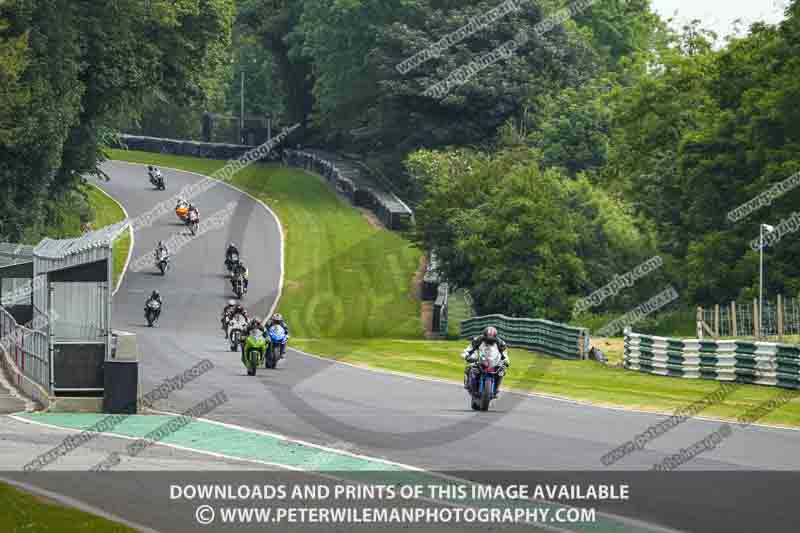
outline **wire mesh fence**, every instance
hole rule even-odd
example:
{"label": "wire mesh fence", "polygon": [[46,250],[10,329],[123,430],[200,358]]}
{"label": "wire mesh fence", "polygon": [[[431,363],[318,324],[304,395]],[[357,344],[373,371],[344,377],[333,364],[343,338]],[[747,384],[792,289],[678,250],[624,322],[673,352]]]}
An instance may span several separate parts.
{"label": "wire mesh fence", "polygon": [[733,302],[708,308],[698,307],[697,314],[698,337],[706,335],[715,338],[773,338],[780,339],[787,337],[800,336],[800,301],[796,298],[784,298],[779,296],[774,300],[765,300],[760,310],[758,301],[748,302]]}

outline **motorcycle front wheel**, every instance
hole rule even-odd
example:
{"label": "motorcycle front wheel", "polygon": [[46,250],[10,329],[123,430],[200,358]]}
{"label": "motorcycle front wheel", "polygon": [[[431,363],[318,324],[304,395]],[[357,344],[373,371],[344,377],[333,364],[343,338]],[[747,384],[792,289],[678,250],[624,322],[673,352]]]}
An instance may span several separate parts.
{"label": "motorcycle front wheel", "polygon": [[480,411],[487,411],[492,397],[494,383],[494,379],[488,375],[484,377],[483,389],[481,393],[480,404]]}
{"label": "motorcycle front wheel", "polygon": [[267,351],[265,359],[265,368],[274,369],[276,366],[277,361],[276,360],[274,347],[270,344],[267,348]]}
{"label": "motorcycle front wheel", "polygon": [[258,352],[254,350],[250,350],[248,358],[248,375],[252,376],[256,375],[257,365]]}

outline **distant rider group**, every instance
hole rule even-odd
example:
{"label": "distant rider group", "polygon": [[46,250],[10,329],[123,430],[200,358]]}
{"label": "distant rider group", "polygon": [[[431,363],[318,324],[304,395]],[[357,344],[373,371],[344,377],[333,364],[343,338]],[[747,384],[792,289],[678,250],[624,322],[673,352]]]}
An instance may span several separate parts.
{"label": "distant rider group", "polygon": [[[462,355],[467,365],[464,372],[464,387],[471,395],[473,409],[487,410],[488,400],[498,398],[503,378],[510,363],[506,343],[499,337],[496,327],[490,326],[473,339]],[[243,362],[247,365],[246,350],[246,340],[257,336],[262,339],[270,338],[272,326],[281,326],[283,335],[280,339],[280,351],[274,355],[280,359],[284,358],[290,329],[280,313],[275,313],[263,324],[256,318],[251,318],[245,308],[237,300],[229,300],[222,313],[221,324],[226,340],[231,341],[232,350],[237,344],[241,350]],[[249,288],[249,273],[235,244],[229,243],[225,252],[225,267],[230,276],[233,290],[238,298],[242,298]],[[175,210],[177,216],[190,226],[194,235],[199,222],[199,210],[189,202],[179,197]],[[163,302],[159,292],[154,290],[145,303],[145,315],[151,327],[160,318]],[[170,252],[163,241],[159,241],[154,252],[155,265],[165,274],[169,264]],[[165,189],[164,177],[159,168],[149,165],[148,172],[151,183],[161,190]],[[236,338],[231,340],[229,326],[233,322],[241,325],[243,331],[235,330]],[[484,394],[481,389],[484,383],[490,383],[491,389]]]}

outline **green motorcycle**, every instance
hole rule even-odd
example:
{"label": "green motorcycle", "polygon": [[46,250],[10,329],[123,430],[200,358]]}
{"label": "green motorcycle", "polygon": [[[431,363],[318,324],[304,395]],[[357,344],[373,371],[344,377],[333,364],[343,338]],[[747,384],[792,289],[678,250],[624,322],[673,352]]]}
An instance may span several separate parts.
{"label": "green motorcycle", "polygon": [[264,335],[263,331],[254,329],[249,332],[244,344],[242,357],[242,361],[247,369],[247,373],[251,376],[256,374],[257,367],[263,363],[267,347],[267,341]]}

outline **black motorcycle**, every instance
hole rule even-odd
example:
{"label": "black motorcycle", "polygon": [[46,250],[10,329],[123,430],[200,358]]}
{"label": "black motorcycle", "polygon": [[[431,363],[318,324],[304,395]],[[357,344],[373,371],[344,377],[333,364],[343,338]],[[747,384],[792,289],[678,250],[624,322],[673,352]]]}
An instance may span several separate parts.
{"label": "black motorcycle", "polygon": [[165,191],[165,181],[162,172],[149,172],[149,179],[151,184],[158,190]]}
{"label": "black motorcycle", "polygon": [[160,271],[162,276],[164,276],[169,268],[169,257],[166,253],[162,251],[159,255],[157,259],[157,266]]}
{"label": "black motorcycle", "polygon": [[148,327],[152,327],[157,323],[160,316],[160,310],[161,304],[156,300],[149,300],[146,306],[145,317],[147,321]]}
{"label": "black motorcycle", "polygon": [[229,257],[226,258],[225,263],[226,268],[228,272],[228,275],[232,275],[234,269],[239,263],[239,253],[231,253]]}
{"label": "black motorcycle", "polygon": [[237,273],[231,280],[232,285],[232,289],[237,298],[241,299],[246,292],[244,285],[244,277],[242,273]]}

